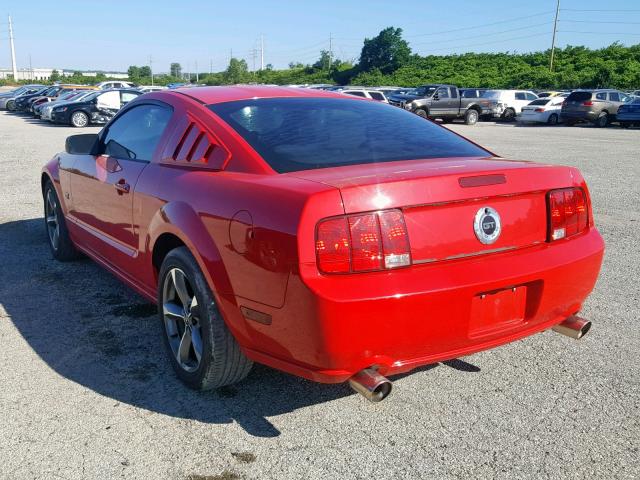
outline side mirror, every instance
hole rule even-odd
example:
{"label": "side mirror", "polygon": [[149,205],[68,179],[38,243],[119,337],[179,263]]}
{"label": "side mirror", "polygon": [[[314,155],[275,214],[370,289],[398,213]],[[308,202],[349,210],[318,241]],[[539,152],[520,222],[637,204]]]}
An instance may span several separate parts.
{"label": "side mirror", "polygon": [[436,101],[439,100],[439,95],[436,93],[435,93],[432,98],[432,99]]}
{"label": "side mirror", "polygon": [[67,137],[65,144],[65,151],[70,154],[85,155],[97,155],[98,138],[98,134],[80,134]]}

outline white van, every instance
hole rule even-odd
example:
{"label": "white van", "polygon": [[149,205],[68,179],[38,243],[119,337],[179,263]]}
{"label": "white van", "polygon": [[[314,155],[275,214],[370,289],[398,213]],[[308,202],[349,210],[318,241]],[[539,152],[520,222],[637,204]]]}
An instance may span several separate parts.
{"label": "white van", "polygon": [[480,97],[497,103],[496,108],[492,110],[492,117],[498,117],[507,121],[513,121],[521,112],[522,107],[527,105],[532,101],[539,97],[531,91],[519,90],[487,90]]}

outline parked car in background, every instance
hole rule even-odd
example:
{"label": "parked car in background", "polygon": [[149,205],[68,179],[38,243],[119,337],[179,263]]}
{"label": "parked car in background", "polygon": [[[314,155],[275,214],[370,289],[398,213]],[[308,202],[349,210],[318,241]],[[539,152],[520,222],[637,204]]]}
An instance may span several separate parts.
{"label": "parked car in background", "polygon": [[383,92],[367,89],[346,89],[341,91],[341,93],[359,97],[366,98],[378,101],[385,103],[389,103]]}
{"label": "parked car in background", "polygon": [[168,89],[174,89],[178,88],[183,87],[187,84],[183,82],[173,82],[175,83],[170,83],[167,85]]}
{"label": "parked car in background", "polygon": [[632,92],[631,95],[636,97],[640,97],[640,90],[636,90]]}
{"label": "parked car in background", "polygon": [[559,123],[561,119],[561,108],[565,98],[556,96],[550,96],[537,99],[531,102],[526,106],[522,107],[521,114],[518,118],[518,121],[524,123],[545,123],[551,125],[555,125]]}
{"label": "parked car in background", "polygon": [[399,91],[403,89],[401,87],[391,86],[380,86],[378,87],[372,87],[368,88],[371,90],[375,90],[381,92],[388,98],[389,95],[397,93],[401,93]]}
{"label": "parked car in background", "polygon": [[121,108],[129,102],[142,94],[142,92],[132,89],[111,89],[100,92],[95,96],[80,102],[69,104],[56,106],[52,109],[51,120],[54,123],[66,124],[76,127],[83,127],[93,124],[103,124],[110,120]]}
{"label": "parked car in background", "polygon": [[54,105],[61,101],[66,101],[78,96],[79,92],[73,91],[67,91],[59,93],[59,95],[53,98],[51,97],[44,97],[51,101],[48,102],[40,101],[41,103],[36,104],[32,104],[32,108],[34,116],[40,117],[43,110],[46,106]]}
{"label": "parked car in background", "polygon": [[589,330],[590,322],[576,316],[597,281],[604,252],[604,241],[595,226],[587,184],[577,168],[503,159],[447,129],[389,105],[321,91],[243,86],[156,92],[133,100],[100,133],[68,137],[65,151],[55,155],[42,170],[40,185],[44,202],[44,226],[53,258],[62,261],[73,260],[82,251],[148,300],[156,303],[167,355],[176,375],[191,388],[206,391],[243,380],[255,361],[320,383],[346,382],[372,402],[383,400],[392,388],[386,375],[402,374],[418,367],[503,345],[551,328],[577,339]]}
{"label": "parked car in background", "polygon": [[631,101],[620,106],[617,113],[617,120],[622,127],[624,128],[632,126],[640,126],[640,97],[636,97]]}
{"label": "parked car in background", "polygon": [[39,109],[37,113],[41,120],[52,121],[52,112],[55,107],[72,103],[77,103],[83,101],[88,101],[99,95],[99,92],[91,91],[79,91],[77,92],[70,92],[60,97],[55,101],[44,104]]}
{"label": "parked car in background", "polygon": [[12,110],[18,112],[27,110],[31,103],[31,101],[41,97],[55,94],[59,89],[59,88],[55,86],[51,86],[42,90],[28,94],[24,94],[16,98]]}
{"label": "parked car in background", "polygon": [[24,105],[21,106],[21,110],[33,112],[34,105],[40,104],[46,102],[56,99],[60,96],[69,92],[84,90],[90,91],[94,91],[98,90],[97,87],[88,85],[64,84],[59,84],[51,87],[38,95],[34,95],[26,101]]}
{"label": "parked car in background", "polygon": [[0,110],[5,109],[11,111],[15,109],[15,100],[24,95],[29,95],[35,93],[40,92],[44,90],[49,87],[43,85],[30,85],[19,88],[5,96],[0,96]]}
{"label": "parked car in background", "polygon": [[532,101],[539,97],[531,91],[523,90],[487,90],[482,95],[483,102],[482,105],[488,109],[489,113],[492,117],[499,118],[505,121],[513,121],[520,112],[523,106],[527,105]]}
{"label": "parked car in background", "polygon": [[467,125],[475,124],[484,113],[478,99],[472,98],[462,98],[457,87],[452,85],[436,84],[418,86],[413,92],[403,95],[392,95],[388,98],[390,104],[412,112],[424,118],[440,119],[446,122],[461,117]]}
{"label": "parked car in background", "polygon": [[567,92],[559,91],[541,91],[543,92],[538,92],[537,95],[539,98],[543,98],[560,96]]}
{"label": "parked car in background", "polygon": [[144,93],[156,92],[157,91],[165,90],[169,87],[161,86],[141,86],[136,88],[138,89],[138,90]]}
{"label": "parked car in background", "polygon": [[135,84],[131,82],[121,81],[104,81],[95,85],[100,89],[104,90],[111,89],[133,88],[137,88]]}
{"label": "parked car in background", "polygon": [[612,89],[596,89],[594,90],[577,90],[572,92],[565,100],[562,106],[561,116],[566,125],[572,125],[579,122],[590,122],[599,127],[607,127],[611,122],[616,120],[616,115],[620,106],[632,100],[632,97],[620,91]]}

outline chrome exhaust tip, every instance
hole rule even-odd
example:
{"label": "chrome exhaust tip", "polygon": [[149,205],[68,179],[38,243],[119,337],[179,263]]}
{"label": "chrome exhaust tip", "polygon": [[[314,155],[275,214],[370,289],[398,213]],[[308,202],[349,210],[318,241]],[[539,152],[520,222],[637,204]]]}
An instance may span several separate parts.
{"label": "chrome exhaust tip", "polygon": [[565,335],[574,339],[579,339],[588,333],[592,325],[590,321],[574,315],[569,317],[559,324],[553,327],[552,330],[558,333]]}
{"label": "chrome exhaust tip", "polygon": [[388,396],[392,389],[392,382],[372,368],[366,368],[357,373],[349,379],[349,383],[353,390],[365,397],[368,400],[375,403],[383,400]]}

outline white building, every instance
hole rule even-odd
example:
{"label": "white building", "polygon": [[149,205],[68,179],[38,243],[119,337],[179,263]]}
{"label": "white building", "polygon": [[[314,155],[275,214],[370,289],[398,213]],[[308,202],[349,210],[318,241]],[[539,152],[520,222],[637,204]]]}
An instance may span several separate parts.
{"label": "white building", "polygon": [[[30,69],[26,68],[18,69],[17,81],[24,80],[37,82],[49,80],[53,71],[56,69],[61,77],[74,75],[72,70],[67,70],[47,68],[34,68]],[[83,76],[90,77],[96,77],[99,73],[103,73],[108,78],[122,79],[124,80],[128,79],[127,73],[117,72],[101,72],[94,71],[90,72],[82,72]],[[0,80],[14,77],[11,69],[0,69]]]}

